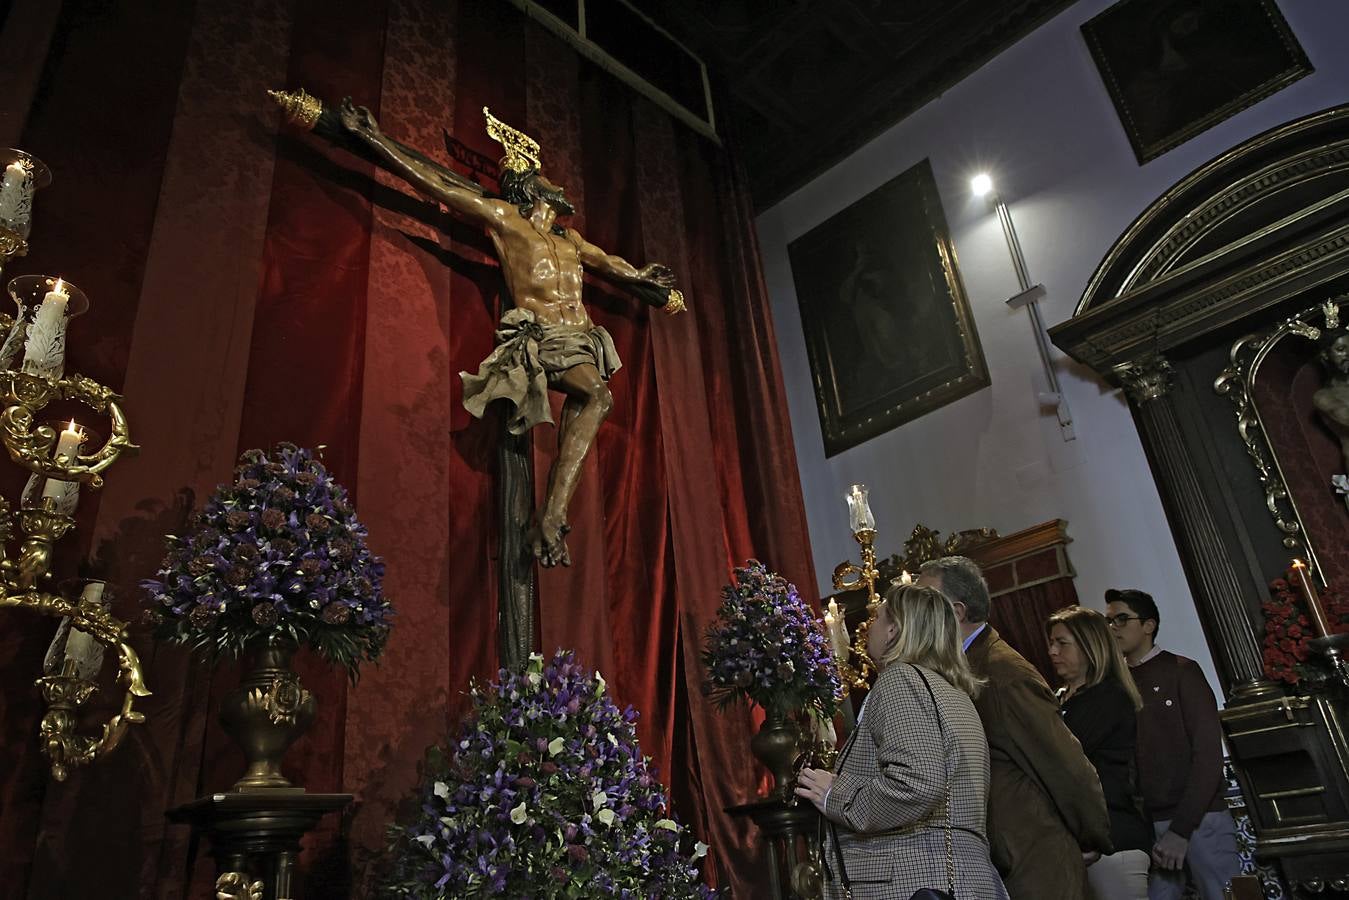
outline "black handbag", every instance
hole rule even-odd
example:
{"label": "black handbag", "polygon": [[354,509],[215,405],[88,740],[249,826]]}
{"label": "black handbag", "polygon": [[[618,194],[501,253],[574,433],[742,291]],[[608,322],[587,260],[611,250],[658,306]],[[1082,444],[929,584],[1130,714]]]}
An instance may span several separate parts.
{"label": "black handbag", "polygon": [[[946,808],[945,841],[947,880],[949,892],[934,888],[921,888],[912,895],[910,900],[955,900],[955,870],[952,827],[952,792],[953,778],[948,762],[946,762]],[[832,821],[829,826],[833,840],[834,848],[845,900],[852,900],[851,882],[847,873],[836,829]],[[945,744],[945,733],[939,706],[932,688],[926,677],[916,665],[909,664],[922,680],[932,700],[940,734]]]}

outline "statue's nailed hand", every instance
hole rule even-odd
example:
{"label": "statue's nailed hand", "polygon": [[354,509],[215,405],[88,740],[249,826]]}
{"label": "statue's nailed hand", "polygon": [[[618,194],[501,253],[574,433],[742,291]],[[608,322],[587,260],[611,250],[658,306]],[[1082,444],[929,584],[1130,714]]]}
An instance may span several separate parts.
{"label": "statue's nailed hand", "polygon": [[339,118],[344,128],[351,132],[359,135],[374,136],[379,134],[379,128],[377,122],[368,108],[354,105],[349,97],[345,97],[341,102],[339,110]]}
{"label": "statue's nailed hand", "polygon": [[645,266],[638,271],[639,279],[666,288],[673,288],[677,285],[674,274],[665,264],[653,263]]}

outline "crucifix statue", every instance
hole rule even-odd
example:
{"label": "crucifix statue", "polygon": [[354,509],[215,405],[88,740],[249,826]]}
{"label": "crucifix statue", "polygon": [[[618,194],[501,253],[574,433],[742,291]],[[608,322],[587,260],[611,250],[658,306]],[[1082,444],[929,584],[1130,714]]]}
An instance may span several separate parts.
{"label": "crucifix statue", "polygon": [[[558,452],[550,471],[543,508],[502,527],[523,532],[524,547],[543,567],[571,564],[566,543],[568,509],[583,463],[613,402],[606,381],[622,366],[608,331],[593,322],[583,302],[583,271],[591,271],[672,316],[686,309],[670,269],[656,262],[640,268],[596,246],[558,221],[575,212],[563,189],[543,176],[539,143],[484,111],[487,134],[502,146],[498,197],[490,194],[479,185],[383,134],[369,110],[344,99],[336,111],[303,92],[271,94],[292,121],[376,162],[464,220],[487,231],[496,251],[513,307],[503,313],[496,334],[496,346],[475,374],[462,372],[464,408],[480,418],[494,399],[509,403],[508,433],[517,439],[541,422],[552,422],[547,390],[554,389],[565,396],[558,429]],[[509,657],[529,654],[517,638]],[[522,602],[520,576],[512,592],[517,606]],[[503,533],[503,548],[519,546],[510,534]],[[506,568],[519,563],[502,549]],[[517,450],[515,470],[528,463]]]}

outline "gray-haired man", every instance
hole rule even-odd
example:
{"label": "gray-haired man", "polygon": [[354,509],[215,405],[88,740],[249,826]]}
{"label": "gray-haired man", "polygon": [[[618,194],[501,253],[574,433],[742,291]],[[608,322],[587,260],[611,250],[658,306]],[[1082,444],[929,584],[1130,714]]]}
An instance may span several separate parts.
{"label": "gray-haired man", "polygon": [[1052,693],[1039,673],[987,623],[990,600],[987,585],[977,564],[965,557],[946,557],[923,564],[918,582],[939,589],[952,603],[964,637],[964,647],[971,669],[988,683],[975,702],[990,748],[991,775],[988,824],[992,859],[1000,871],[1012,900],[1075,900],[1087,897],[1086,862],[1112,850],[1107,805],[1095,770],[1062,720]]}

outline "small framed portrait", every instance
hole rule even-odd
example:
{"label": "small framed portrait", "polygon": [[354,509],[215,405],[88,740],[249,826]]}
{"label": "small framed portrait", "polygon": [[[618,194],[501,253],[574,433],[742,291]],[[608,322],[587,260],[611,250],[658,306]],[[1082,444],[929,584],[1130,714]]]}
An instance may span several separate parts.
{"label": "small framed portrait", "polygon": [[1082,30],[1140,164],[1147,162],[1314,71],[1274,0],[1121,0],[1083,25]]}
{"label": "small framed portrait", "polygon": [[924,160],[791,242],[789,254],[802,317],[826,451],[831,456],[984,387],[990,383],[929,162]]}

